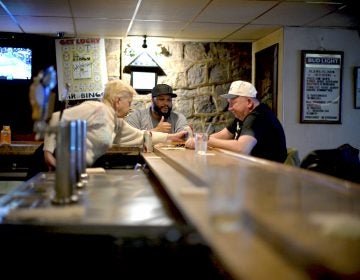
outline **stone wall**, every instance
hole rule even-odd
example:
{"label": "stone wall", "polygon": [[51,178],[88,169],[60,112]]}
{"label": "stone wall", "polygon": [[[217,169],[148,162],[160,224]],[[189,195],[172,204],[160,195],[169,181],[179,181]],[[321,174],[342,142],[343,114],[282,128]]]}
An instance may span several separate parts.
{"label": "stone wall", "polygon": [[111,39],[105,39],[105,46],[106,58],[107,70],[108,78],[109,80],[116,79],[120,77],[121,59],[121,40]]}
{"label": "stone wall", "polygon": [[[156,51],[150,54],[162,68],[167,76],[158,76],[158,83],[165,83],[172,86],[178,97],[173,100],[173,109],[182,112],[196,131],[204,130],[210,123],[214,123],[212,131],[217,131],[224,127],[233,117],[227,110],[227,101],[218,96],[227,92],[232,81],[240,79],[248,81],[251,81],[251,43],[217,43],[213,42],[209,43],[199,42],[164,42],[157,42]],[[149,106],[151,101],[151,94],[139,95],[134,98],[133,104],[133,108],[141,108]],[[129,43],[122,53],[122,61],[129,61],[129,56],[134,57],[135,55]],[[130,83],[130,74],[122,74],[122,79],[126,80]],[[106,49],[117,49],[117,47],[112,48],[108,47]],[[107,43],[111,42],[117,40],[108,40]],[[111,57],[117,57],[113,53]]]}

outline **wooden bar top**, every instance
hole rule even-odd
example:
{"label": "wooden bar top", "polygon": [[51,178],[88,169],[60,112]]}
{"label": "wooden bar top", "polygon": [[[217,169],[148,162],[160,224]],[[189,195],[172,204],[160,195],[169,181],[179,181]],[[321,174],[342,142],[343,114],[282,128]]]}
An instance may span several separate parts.
{"label": "wooden bar top", "polygon": [[[0,144],[0,156],[10,155],[11,156],[23,156],[32,155],[35,151],[42,143],[41,141],[14,141],[10,144]],[[129,146],[122,146],[114,144],[107,152],[106,154],[112,155],[116,154],[135,155],[139,155],[142,149],[141,147]]]}
{"label": "wooden bar top", "polygon": [[[317,279],[321,278],[354,279],[360,276],[360,185],[333,177],[277,163],[215,149],[209,149],[207,155],[199,156],[192,150],[157,145],[153,153],[143,154],[146,162],[162,184],[169,195],[184,215],[200,232],[235,279]],[[213,184],[237,184],[241,189],[242,195],[241,228],[233,232],[221,232],[212,225],[208,210],[208,191]]]}
{"label": "wooden bar top", "polygon": [[[66,225],[84,226],[88,225],[135,226],[172,226],[175,222],[169,212],[169,207],[165,207],[161,197],[156,196],[157,182],[149,179],[145,173],[134,170],[126,170],[122,169],[105,171],[98,168],[87,168],[89,178],[85,188],[79,197],[78,203],[70,204],[66,207],[62,207],[51,202],[53,195],[56,176],[54,172],[40,173],[29,180],[24,182],[11,192],[0,198],[0,223],[44,224],[50,225],[58,223]],[[147,209],[147,211],[138,211],[139,208]]]}
{"label": "wooden bar top", "polygon": [[42,143],[43,142],[33,141],[12,141],[12,143],[10,144],[0,144],[0,155],[15,155],[13,156],[20,155],[32,155],[35,151]]}

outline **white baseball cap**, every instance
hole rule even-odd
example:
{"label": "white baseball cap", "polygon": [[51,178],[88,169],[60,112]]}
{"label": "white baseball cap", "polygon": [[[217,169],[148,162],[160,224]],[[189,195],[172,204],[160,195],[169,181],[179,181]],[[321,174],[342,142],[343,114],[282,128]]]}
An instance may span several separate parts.
{"label": "white baseball cap", "polygon": [[251,83],[244,81],[233,81],[231,85],[228,94],[224,94],[220,96],[227,99],[230,99],[235,98],[239,96],[243,96],[247,97],[256,98],[257,92],[255,88]]}

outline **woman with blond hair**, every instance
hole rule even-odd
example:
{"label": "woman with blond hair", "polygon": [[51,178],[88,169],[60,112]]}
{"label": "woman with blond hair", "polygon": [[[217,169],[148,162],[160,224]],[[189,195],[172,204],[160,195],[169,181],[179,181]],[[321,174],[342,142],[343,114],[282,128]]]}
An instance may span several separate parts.
{"label": "woman with blond hair", "polygon": [[[64,110],[62,115],[61,120],[85,120],[87,124],[86,151],[86,156],[87,166],[91,166],[100,156],[104,155],[109,148],[114,144],[119,144],[133,146],[142,146],[144,139],[144,131],[135,128],[131,126],[123,119],[129,111],[133,97],[137,92],[129,85],[121,80],[112,80],[106,84],[102,101],[86,101],[76,106]],[[44,143],[44,153],[45,161],[50,170],[54,170],[56,163],[54,152],[56,147],[55,134],[45,136]],[[152,132],[152,138],[153,144],[169,141],[181,141],[186,133],[185,130],[177,133],[172,134],[157,132]],[[50,122],[50,126],[56,126],[59,121],[60,113],[57,112],[52,115]]]}

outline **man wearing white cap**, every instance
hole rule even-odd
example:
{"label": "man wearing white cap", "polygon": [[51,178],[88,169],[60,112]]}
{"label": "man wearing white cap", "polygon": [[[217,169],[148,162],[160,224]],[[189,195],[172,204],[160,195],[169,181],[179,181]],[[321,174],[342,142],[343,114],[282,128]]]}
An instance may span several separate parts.
{"label": "man wearing white cap", "polygon": [[[213,147],[220,148],[232,151],[278,162],[284,162],[287,155],[286,141],[283,128],[276,116],[265,104],[260,103],[256,97],[257,93],[256,89],[251,83],[244,81],[236,81],[231,84],[228,94],[220,95],[229,101],[229,106],[228,110],[234,114],[235,118],[233,122],[228,126],[220,131],[211,135],[209,139],[208,145]],[[188,140],[185,147],[193,148],[194,144],[193,140]]]}

